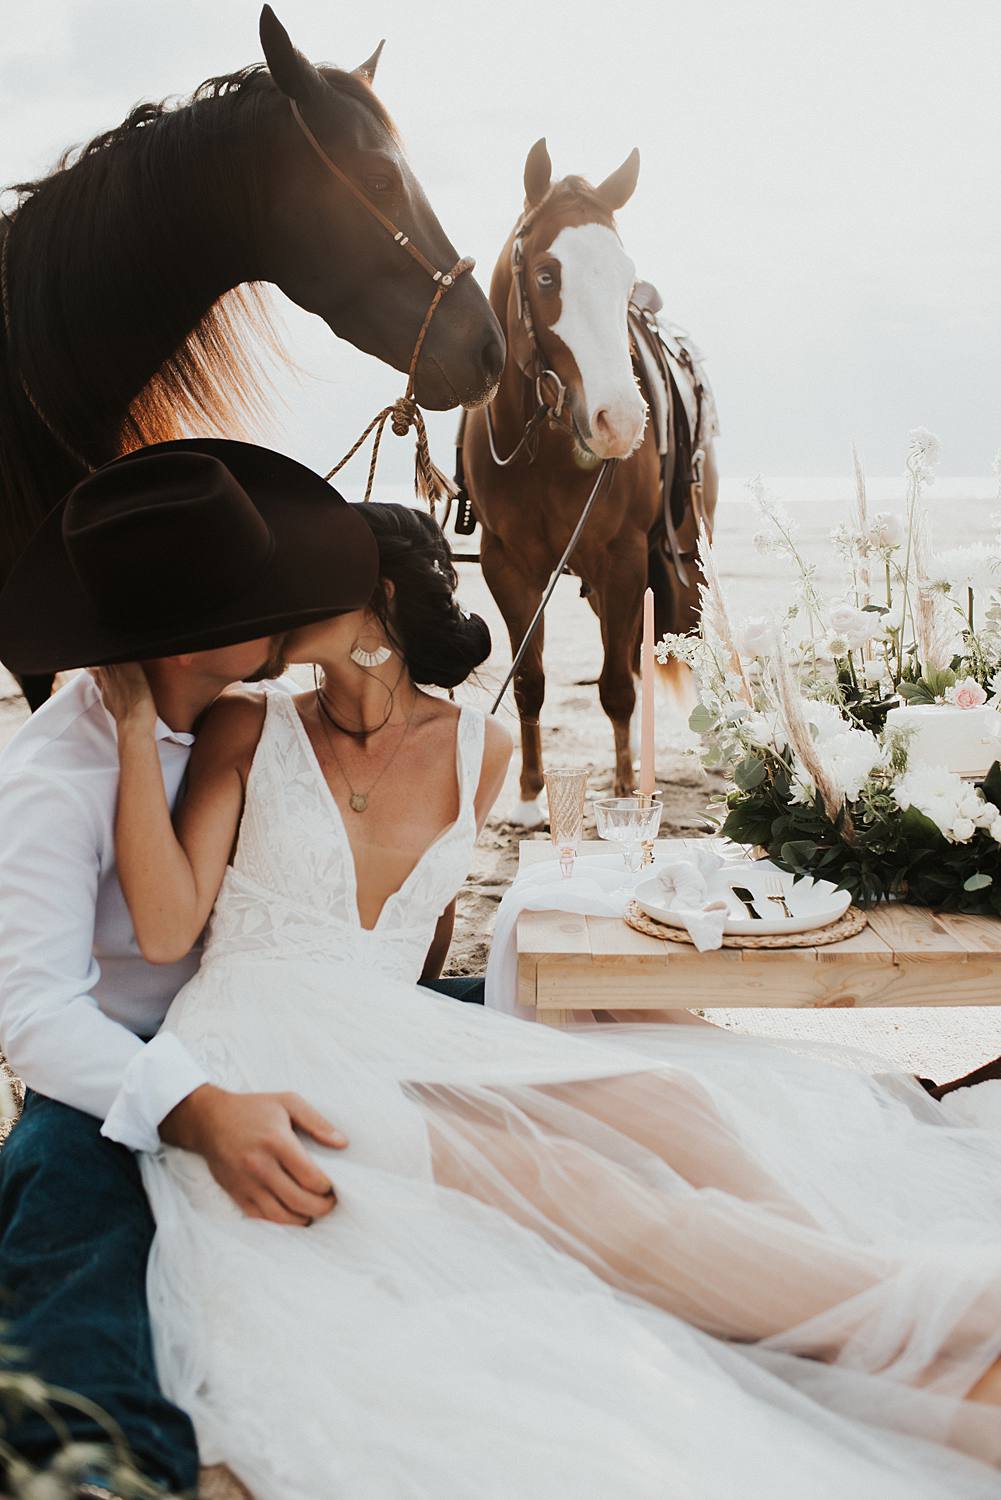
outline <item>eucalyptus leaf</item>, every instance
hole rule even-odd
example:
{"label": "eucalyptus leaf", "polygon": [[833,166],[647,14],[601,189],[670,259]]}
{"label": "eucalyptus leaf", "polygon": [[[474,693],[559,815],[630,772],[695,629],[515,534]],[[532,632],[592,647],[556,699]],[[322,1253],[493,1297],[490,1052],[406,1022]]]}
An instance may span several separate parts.
{"label": "eucalyptus leaf", "polygon": [[983,872],[978,872],[968,878],[963,885],[963,889],[969,892],[979,891],[985,889],[993,884],[993,877]]}
{"label": "eucalyptus leaf", "polygon": [[704,704],[698,703],[693,709],[689,717],[688,726],[694,733],[701,734],[709,733],[715,727],[715,717]]}
{"label": "eucalyptus leaf", "polygon": [[748,755],[735,766],[733,772],[733,779],[737,787],[744,791],[751,791],[765,780],[766,768],[764,762],[754,755]]}

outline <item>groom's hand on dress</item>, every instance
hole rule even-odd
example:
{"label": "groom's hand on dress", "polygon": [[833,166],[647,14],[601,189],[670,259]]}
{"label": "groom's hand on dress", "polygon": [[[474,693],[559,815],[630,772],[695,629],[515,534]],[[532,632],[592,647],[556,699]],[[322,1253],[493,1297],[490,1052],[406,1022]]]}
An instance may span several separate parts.
{"label": "groom's hand on dress", "polygon": [[348,1144],[346,1137],[299,1095],[292,1093],[258,1094],[232,1092],[207,1084],[193,1091],[160,1124],[160,1137],[167,1143],[195,1152],[205,1159],[215,1179],[248,1216],[282,1224],[306,1226],[330,1212],[337,1202],[333,1186],[299,1141],[295,1131],[306,1133],[324,1147],[340,1149]]}

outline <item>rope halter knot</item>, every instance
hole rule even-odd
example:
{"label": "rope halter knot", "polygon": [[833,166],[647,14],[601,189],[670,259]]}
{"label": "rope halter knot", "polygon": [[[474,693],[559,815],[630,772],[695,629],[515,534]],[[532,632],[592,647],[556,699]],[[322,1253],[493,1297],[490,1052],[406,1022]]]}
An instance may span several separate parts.
{"label": "rope halter knot", "polygon": [[425,423],[414,393],[417,364],[430,323],[443,297],[465,273],[473,269],[475,262],[472,257],[463,257],[447,272],[441,271],[414,245],[409,236],[399,229],[329,156],[307,124],[295,99],[290,101],[293,118],[321,163],[365,208],[386,230],[396,244],[413,258],[431,278],[435,289],[418,334],[409,366],[407,386],[404,396],[385,408],[375,417],[345,456],[324,476],[329,482],[347,463],[375,430],[375,438],[364,499],[370,501],[381,439],[388,420],[397,436],[406,436],[413,427],[416,431],[415,490],[426,501],[433,515],[437,500],[452,499],[458,492],[457,487],[431,460]]}

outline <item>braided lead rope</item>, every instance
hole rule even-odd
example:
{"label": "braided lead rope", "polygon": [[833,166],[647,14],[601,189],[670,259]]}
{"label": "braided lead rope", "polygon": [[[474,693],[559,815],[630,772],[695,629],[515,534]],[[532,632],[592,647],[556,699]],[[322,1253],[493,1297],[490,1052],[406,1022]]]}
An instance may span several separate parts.
{"label": "braided lead rope", "polygon": [[456,485],[431,459],[425,421],[414,395],[414,386],[419,358],[430,323],[445,293],[475,263],[471,257],[465,257],[456,263],[449,275],[440,278],[420,328],[410,361],[406,393],[376,415],[347,453],[324,477],[329,481],[342,469],[364,444],[374,430],[375,436],[364,498],[365,503],[370,502],[381,443],[386,424],[390,422],[396,436],[406,436],[412,426],[416,431],[415,488],[418,495],[426,501],[433,516],[438,500],[451,499],[458,493]]}
{"label": "braided lead rope", "polygon": [[58,445],[71,458],[86,472],[94,472],[95,466],[68,442],[48,417],[33,393],[14,355],[12,336],[12,323],[10,307],[8,262],[9,246],[13,231],[13,222],[5,212],[2,216],[7,226],[0,251],[0,303],[2,307],[4,328],[8,346],[8,354],[11,366],[17,377],[22,392],[39,421]]}
{"label": "braided lead rope", "polygon": [[433,516],[437,500],[451,500],[458,492],[456,485],[431,459],[425,422],[414,395],[417,364],[429,326],[443,296],[463,274],[473,268],[475,261],[470,257],[461,258],[450,271],[445,273],[435,267],[403,231],[398,228],[329,156],[306,123],[297,102],[290,100],[293,118],[322,165],[348,190],[385,229],[399,246],[411,255],[437,285],[418,334],[409,366],[406,393],[376,415],[348,452],[324,477],[329,481],[350,461],[374,431],[375,436],[364,498],[365,503],[370,501],[381,443],[386,424],[390,422],[396,435],[405,436],[413,426],[416,434],[415,490],[427,503]]}

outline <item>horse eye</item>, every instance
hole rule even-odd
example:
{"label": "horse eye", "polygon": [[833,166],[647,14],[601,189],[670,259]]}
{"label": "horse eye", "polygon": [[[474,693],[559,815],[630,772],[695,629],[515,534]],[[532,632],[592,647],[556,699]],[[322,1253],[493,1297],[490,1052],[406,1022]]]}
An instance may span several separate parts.
{"label": "horse eye", "polygon": [[556,276],[551,270],[543,269],[538,272],[536,278],[538,286],[543,289],[552,289],[556,284]]}

